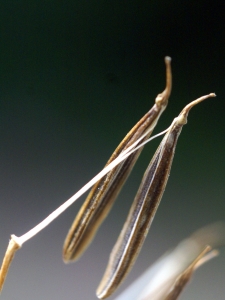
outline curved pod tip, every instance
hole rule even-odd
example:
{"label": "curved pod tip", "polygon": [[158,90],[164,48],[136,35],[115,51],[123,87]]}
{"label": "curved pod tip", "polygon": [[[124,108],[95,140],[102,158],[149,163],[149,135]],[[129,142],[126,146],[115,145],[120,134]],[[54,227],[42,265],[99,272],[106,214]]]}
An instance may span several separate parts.
{"label": "curved pod tip", "polygon": [[191,102],[187,105],[186,105],[177,118],[174,119],[174,121],[178,124],[183,125],[187,123],[187,117],[190,110],[193,107],[199,103],[207,99],[212,97],[216,97],[216,94],[214,93],[210,93],[210,94],[203,96]]}
{"label": "curved pod tip", "polygon": [[165,89],[162,93],[158,94],[155,100],[156,105],[160,107],[163,105],[167,106],[169,96],[170,96],[172,88],[172,78],[171,61],[171,57],[167,56],[166,56],[164,60],[165,61],[166,69],[166,85]]}

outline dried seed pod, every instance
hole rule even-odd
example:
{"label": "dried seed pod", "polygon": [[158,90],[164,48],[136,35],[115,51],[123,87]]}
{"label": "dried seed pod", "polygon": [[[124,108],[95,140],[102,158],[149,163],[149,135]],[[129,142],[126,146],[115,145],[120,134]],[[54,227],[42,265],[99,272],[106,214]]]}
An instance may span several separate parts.
{"label": "dried seed pod", "polygon": [[213,250],[208,252],[210,249],[209,244],[212,248],[224,245],[225,241],[225,224],[221,222],[218,222],[202,228],[178,244],[173,250],[166,253],[150,267],[136,280],[126,289],[121,294],[114,299],[117,300],[121,300],[125,299],[134,300],[175,300],[183,289],[195,270],[204,263],[218,255],[218,250]]}
{"label": "dried seed pod", "polygon": [[173,159],[178,138],[183,127],[187,122],[187,117],[191,108],[200,102],[210,97],[214,97],[216,94],[209,94],[194,101],[187,105],[182,111],[177,118],[175,118],[153,157],[144,175],[140,186],[129,213],[126,221],[117,241],[111,253],[107,267],[104,275],[97,290],[97,296],[101,299],[106,298],[114,292],[114,291],[123,280],[133,265],[139,253],[149,229],[155,215],[165,189],[169,175]]}
{"label": "dried seed pod", "polygon": [[[177,277],[174,283],[170,288],[168,292],[164,298],[163,296],[163,300],[177,300],[183,290],[187,284],[190,280],[195,270],[196,269],[209,258],[210,259],[219,254],[216,250],[212,251],[210,246],[206,246],[194,261],[180,274]],[[146,300],[151,299],[150,296],[146,296],[148,297],[143,297],[139,299],[141,300]]]}
{"label": "dried seed pod", "polygon": [[[81,208],[72,225],[65,240],[63,250],[63,258],[65,262],[70,262],[79,258],[91,242],[95,235],[99,227],[108,214],[117,196],[130,173],[141,152],[143,147],[133,153],[125,160],[116,167],[95,184]],[[165,58],[166,70],[166,87],[164,91],[156,97],[155,104],[130,131],[121,142],[112,155],[106,165],[106,166],[122,153],[126,149],[146,133],[146,135],[143,140],[148,139],[157,123],[160,116],[165,109],[168,103],[168,99],[170,95],[172,83],[171,67],[170,65],[171,59],[168,57]]]}

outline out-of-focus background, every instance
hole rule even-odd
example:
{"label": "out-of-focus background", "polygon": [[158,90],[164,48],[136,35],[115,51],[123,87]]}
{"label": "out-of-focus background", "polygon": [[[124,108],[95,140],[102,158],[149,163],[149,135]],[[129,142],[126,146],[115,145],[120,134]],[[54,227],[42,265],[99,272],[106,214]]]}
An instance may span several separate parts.
{"label": "out-of-focus background", "polygon": [[[0,205],[0,257],[3,258],[10,234],[23,235],[73,194],[102,168],[114,149],[129,130],[151,107],[157,94],[163,90],[165,85],[164,55],[172,56],[173,88],[169,104],[154,133],[165,130],[188,102],[210,92],[215,92],[219,96],[199,105],[190,112],[188,124],[184,127],[179,140],[167,188],[141,253],[131,273],[116,294],[120,292],[161,255],[199,227],[225,218],[224,150],[225,74],[225,48],[224,1],[146,1],[141,0],[127,1],[77,1],[9,0],[0,2]],[[77,263],[66,266],[61,260],[62,245],[68,230],[85,197],[81,199],[47,228],[25,244],[15,257],[1,296],[3,300],[27,300],[96,299],[95,291],[107,264],[109,254],[119,234],[143,174],[161,138],[158,138],[145,148],[111,213],[101,228],[93,243]],[[225,252],[222,248],[221,255],[198,270],[192,282],[182,295],[181,300],[200,299],[224,299]]]}

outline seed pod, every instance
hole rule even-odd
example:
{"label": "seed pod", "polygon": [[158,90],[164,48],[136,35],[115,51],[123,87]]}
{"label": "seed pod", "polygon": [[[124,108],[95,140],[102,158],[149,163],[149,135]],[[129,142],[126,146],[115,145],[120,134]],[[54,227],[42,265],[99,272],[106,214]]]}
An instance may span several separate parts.
{"label": "seed pod", "polygon": [[[82,206],[71,227],[64,243],[63,252],[63,256],[64,262],[70,262],[79,258],[91,242],[95,235],[99,227],[108,214],[117,196],[130,173],[141,152],[143,147],[133,153],[125,160],[116,167],[95,184]],[[126,149],[146,133],[146,135],[142,141],[148,139],[157,123],[160,116],[167,106],[171,90],[172,82],[171,68],[170,63],[171,59],[167,57],[165,58],[166,70],[166,87],[163,93],[159,94],[156,98],[154,106],[143,117],[130,131],[121,142],[112,155],[106,165],[106,166],[121,154]]]}
{"label": "seed pod", "polygon": [[175,118],[153,157],[144,175],[140,186],[129,213],[126,221],[117,241],[111,253],[107,267],[104,275],[97,290],[97,295],[101,300],[112,294],[128,273],[133,265],[140,251],[156,212],[165,189],[169,175],[173,159],[178,138],[182,129],[183,125],[187,123],[187,117],[191,108],[200,102],[210,97],[214,97],[216,94],[209,94],[194,101],[187,105],[182,111],[177,118]]}
{"label": "seed pod", "polygon": [[[182,241],[173,249],[166,253],[151,266],[117,297],[113,300],[122,300],[126,299],[133,300],[175,300],[183,290],[197,268],[198,268],[219,254],[215,247],[224,246],[225,240],[225,223],[221,222],[217,222],[206,226],[197,231],[189,237]],[[214,250],[210,251],[210,246]]]}

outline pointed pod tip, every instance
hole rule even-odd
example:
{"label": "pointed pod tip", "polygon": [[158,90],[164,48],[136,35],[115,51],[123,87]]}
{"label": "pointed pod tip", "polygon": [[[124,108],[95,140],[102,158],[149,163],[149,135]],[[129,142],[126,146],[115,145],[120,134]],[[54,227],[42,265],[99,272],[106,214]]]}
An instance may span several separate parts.
{"label": "pointed pod tip", "polygon": [[74,261],[73,257],[70,255],[71,254],[67,252],[63,252],[62,258],[64,263],[67,264],[68,264]]}
{"label": "pointed pod tip", "polygon": [[63,262],[66,264],[69,264],[71,261],[71,256],[70,251],[69,253],[67,246],[66,248],[64,244],[62,255]]}
{"label": "pointed pod tip", "polygon": [[115,290],[116,290],[117,287],[118,286],[113,284],[113,281],[110,281],[109,278],[105,278],[106,273],[105,273],[96,291],[96,294],[97,298],[102,300],[107,298],[111,295],[112,295]]}
{"label": "pointed pod tip", "polygon": [[209,96],[211,97],[215,97],[218,96],[214,93],[210,93]]}
{"label": "pointed pod tip", "polygon": [[64,257],[62,258],[64,263],[65,264],[69,264],[70,262],[70,260],[69,260]]}
{"label": "pointed pod tip", "polygon": [[170,63],[172,59],[170,58],[172,57],[166,56],[165,58],[165,62],[168,63]]}
{"label": "pointed pod tip", "polygon": [[96,294],[97,298],[101,300],[106,298],[110,295],[108,295],[104,293],[100,290],[99,291],[99,287],[96,292]]}
{"label": "pointed pod tip", "polygon": [[203,101],[207,99],[212,97],[216,97],[216,94],[214,93],[210,93],[210,94],[203,96],[195,100],[190,103],[183,109],[181,113],[186,115],[186,117],[191,108]]}
{"label": "pointed pod tip", "polygon": [[181,112],[178,117],[174,119],[177,125],[178,124],[183,125],[187,123],[187,117],[190,110],[193,107],[199,103],[211,97],[216,97],[216,94],[214,93],[210,93],[210,94],[203,96],[191,102],[187,105],[185,107]]}
{"label": "pointed pod tip", "polygon": [[168,99],[170,95],[172,87],[172,79],[171,62],[171,57],[167,56],[166,56],[164,60],[165,60],[166,72],[166,86],[163,92],[157,95],[156,100],[155,98],[155,103],[158,107],[162,108],[163,106],[165,110],[165,106],[166,107],[168,103]]}

